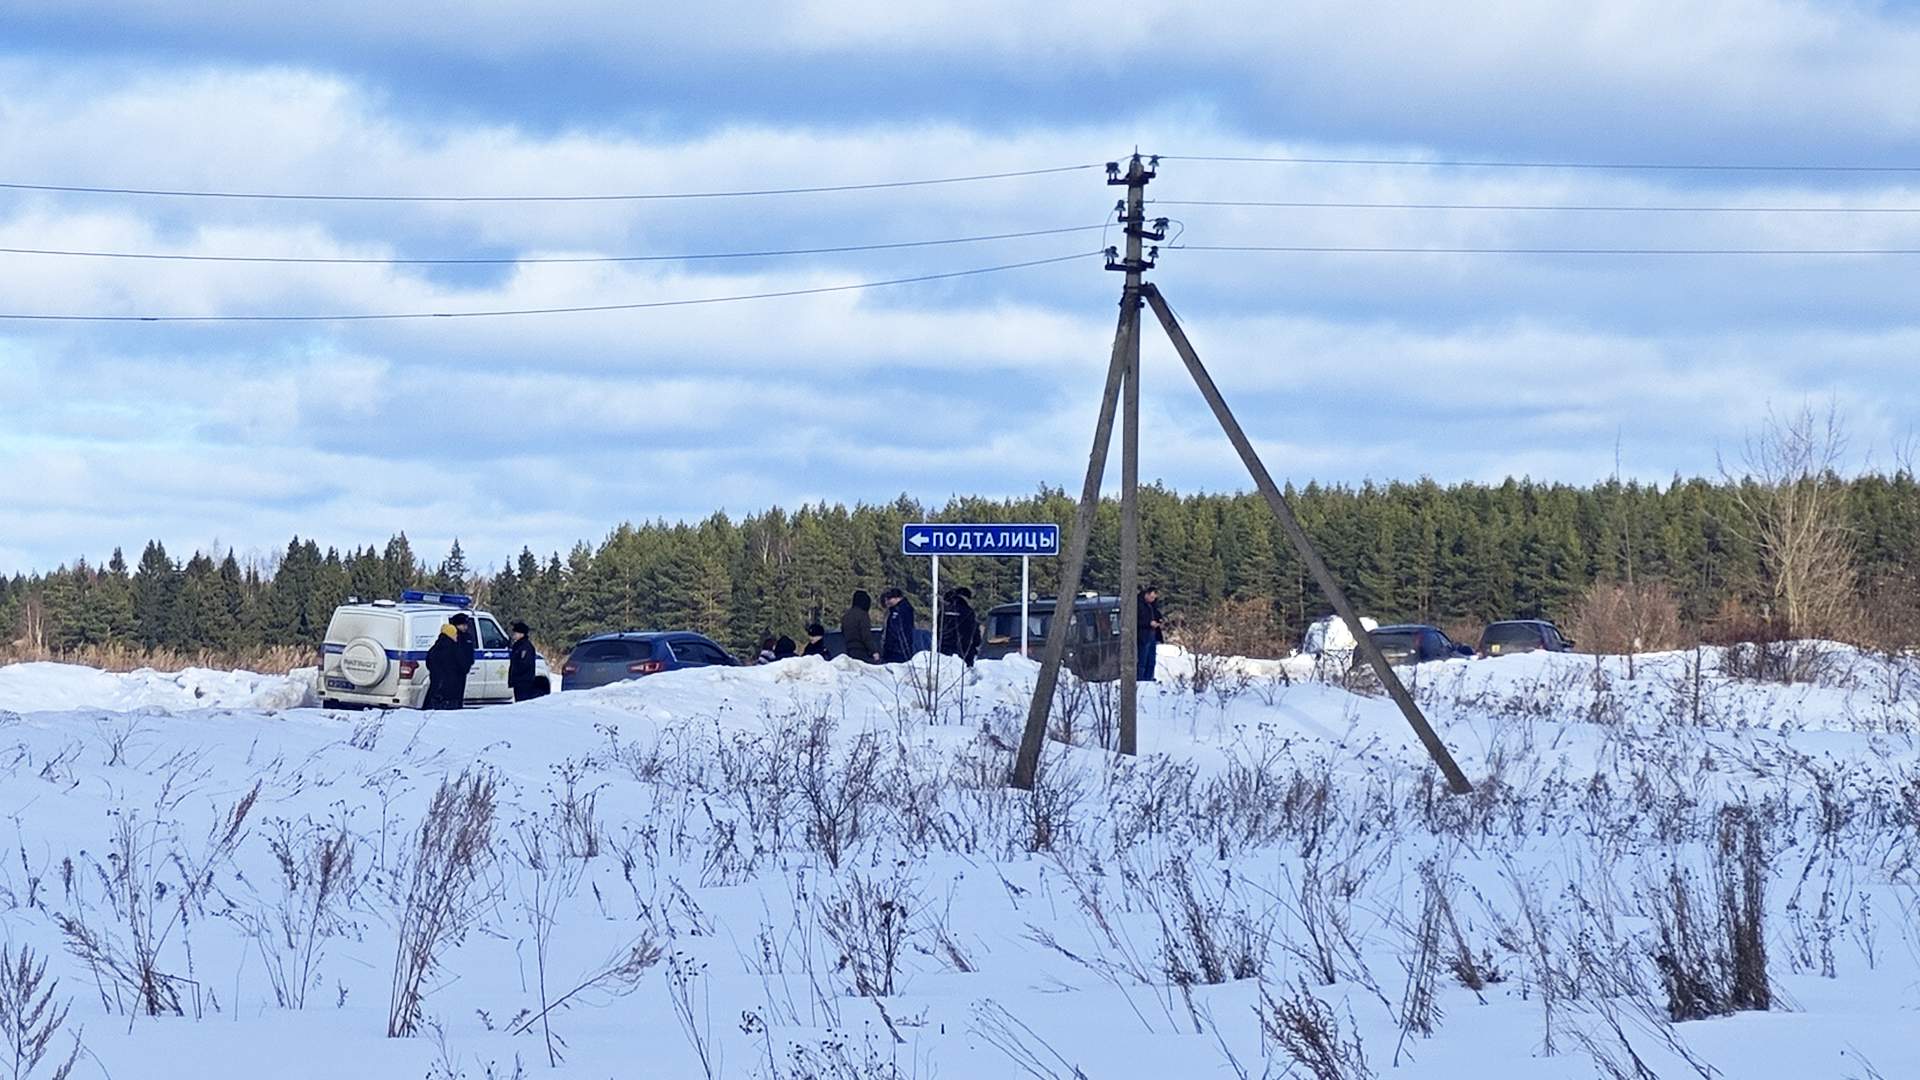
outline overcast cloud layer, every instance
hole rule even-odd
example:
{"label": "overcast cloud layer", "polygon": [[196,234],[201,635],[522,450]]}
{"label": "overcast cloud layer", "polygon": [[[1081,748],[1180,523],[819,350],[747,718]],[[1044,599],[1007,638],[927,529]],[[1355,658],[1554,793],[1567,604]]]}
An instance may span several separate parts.
{"label": "overcast cloud layer", "polygon": [[[910,242],[1034,230],[1064,231],[1022,239],[779,258],[462,266],[216,263],[0,253],[0,313],[333,314],[600,306],[814,289],[1077,255],[1072,261],[970,277],[741,303],[497,319],[184,325],[0,321],[0,572],[48,567],[148,539],[267,552],[295,533],[346,547],[404,530],[431,553],[458,535],[480,565],[597,537],[622,518],[693,517],[814,501],[1015,494],[1078,480],[1110,338],[1118,281],[1095,257],[1115,195],[1097,168],[1020,179],[795,197],[582,203],[329,203],[0,192],[0,248],[342,259],[648,256]],[[28,3],[0,13],[0,183],[286,192],[448,194],[675,192],[825,185],[1103,163],[1133,149],[1177,155],[1920,165],[1920,25],[1903,8],[1782,3],[1479,5],[1471,18],[1359,12],[1347,5],[1221,5],[1204,19],[1174,3],[1122,21],[1105,5],[780,5],[747,14],[632,17],[628,5],[564,4],[535,20],[499,3],[454,20],[363,6]],[[1587,482],[1622,468],[1648,480],[1705,472],[1772,408],[1836,402],[1860,452],[1885,460],[1916,417],[1915,256],[1645,256],[1227,253],[1199,245],[1920,249],[1919,172],[1600,171],[1168,162],[1149,191],[1194,249],[1166,251],[1156,276],[1278,473],[1299,481],[1548,479]],[[1144,473],[1185,489],[1240,488],[1244,480],[1164,343],[1148,334]],[[1652,214],[1177,205],[1175,200],[1457,204],[1844,206],[1896,212]]]}

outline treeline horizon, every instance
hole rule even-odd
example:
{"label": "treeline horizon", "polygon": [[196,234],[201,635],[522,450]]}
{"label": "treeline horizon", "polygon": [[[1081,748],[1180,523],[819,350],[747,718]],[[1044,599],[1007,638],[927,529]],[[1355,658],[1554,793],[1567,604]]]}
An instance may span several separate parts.
{"label": "treeline horizon", "polygon": [[[900,525],[913,520],[1070,523],[1075,503],[1062,490],[1049,488],[1019,499],[956,498],[935,509],[903,496],[888,503],[775,508],[735,520],[719,512],[698,523],[622,523],[596,544],[579,540],[567,553],[522,550],[493,573],[475,572],[457,540],[442,558],[429,560],[400,532],[381,545],[341,550],[296,537],[268,564],[242,564],[231,550],[177,556],[150,539],[132,564],[119,549],[102,565],[81,560],[50,571],[0,577],[0,643],[56,653],[101,647],[236,654],[276,647],[317,647],[334,607],[350,598],[395,598],[407,587],[462,591],[504,620],[525,620],[548,648],[563,648],[589,633],[622,629],[695,629],[744,652],[768,635],[799,636],[811,619],[833,624],[854,590],[897,586],[924,600],[929,584],[929,559],[899,553]],[[1510,479],[1500,484],[1413,482],[1288,488],[1300,520],[1360,610],[1380,620],[1462,625],[1504,618],[1565,618],[1595,583],[1653,583],[1665,590],[1687,627],[1767,615],[1774,590],[1765,538],[1744,525],[1741,494],[1756,482],[1676,478],[1667,485],[1613,481],[1583,486]],[[1280,643],[1294,641],[1309,622],[1331,611],[1257,494],[1181,494],[1157,484],[1142,488],[1142,580],[1158,583],[1168,612],[1193,619],[1228,610],[1269,624],[1241,630]],[[1913,595],[1913,570],[1920,565],[1920,484],[1903,469],[1820,481],[1835,489],[1851,550],[1856,598],[1863,609]],[[941,586],[969,586],[978,610],[1018,599],[1018,558],[945,558]],[[1118,505],[1107,499],[1099,506],[1083,588],[1114,592],[1118,579]],[[1032,586],[1040,596],[1054,592],[1059,559],[1034,558]]]}

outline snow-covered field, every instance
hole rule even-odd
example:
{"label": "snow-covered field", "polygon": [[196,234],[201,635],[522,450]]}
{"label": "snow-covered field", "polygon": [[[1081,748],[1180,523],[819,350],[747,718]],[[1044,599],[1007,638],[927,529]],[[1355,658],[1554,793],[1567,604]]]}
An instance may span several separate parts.
{"label": "snow-covered field", "polygon": [[1627,660],[1537,655],[1421,667],[1415,690],[1479,790],[1447,796],[1391,703],[1315,679],[1309,663],[1169,660],[1172,677],[1143,693],[1139,759],[1097,751],[1107,713],[1098,695],[1063,702],[1041,783],[1033,795],[1002,786],[1036,669],[1020,659],[943,670],[936,694],[924,672],[797,660],[761,668],[676,672],[606,689],[457,714],[312,709],[305,676],[112,674],[43,663],[0,668],[0,801],[12,826],[0,847],[0,916],[9,950],[32,948],[72,1009],[34,1076],[50,1076],[81,1034],[75,1077],[916,1077],[1875,1077],[1920,1077],[1920,666],[1831,647],[1806,645],[1795,685],[1733,677],[1712,650]]}

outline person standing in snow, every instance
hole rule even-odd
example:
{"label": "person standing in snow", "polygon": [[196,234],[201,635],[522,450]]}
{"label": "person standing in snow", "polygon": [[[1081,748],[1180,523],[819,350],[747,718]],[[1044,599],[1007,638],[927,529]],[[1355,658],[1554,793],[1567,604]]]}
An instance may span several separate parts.
{"label": "person standing in snow", "polygon": [[775,642],[772,652],[775,661],[793,658],[796,654],[796,644],[792,638],[782,634]]}
{"label": "person standing in snow", "polygon": [[453,697],[453,707],[463,707],[465,687],[477,657],[478,642],[477,629],[469,616],[462,612],[454,615],[449,621],[457,630],[456,639],[460,647],[457,677],[458,688]]}
{"label": "person standing in snow", "polygon": [[823,625],[817,622],[808,624],[806,631],[808,641],[801,654],[803,656],[818,656],[827,659],[825,639],[826,631]]}
{"label": "person standing in snow", "polygon": [[1137,674],[1138,681],[1154,682],[1158,643],[1162,640],[1163,618],[1159,605],[1159,593],[1157,586],[1149,584],[1140,593],[1137,599],[1137,637],[1138,641]]}
{"label": "person standing in snow", "polygon": [[463,706],[466,680],[473,663],[474,648],[462,638],[470,621],[464,613],[456,613],[442,629],[429,650],[425,661],[429,676],[429,685],[422,707],[432,709],[458,709]]}
{"label": "person standing in snow", "polygon": [[516,621],[510,626],[511,642],[509,653],[508,684],[515,702],[524,701],[540,695],[535,676],[537,653],[531,641],[529,628],[523,621]]}
{"label": "person standing in snow", "polygon": [[871,648],[872,617],[871,612],[871,597],[863,590],[856,590],[852,595],[850,606],[843,615],[841,622],[841,630],[843,637],[843,654],[865,663],[878,663],[881,657]]}
{"label": "person standing in snow", "polygon": [[961,585],[946,594],[941,619],[939,651],[945,655],[959,656],[967,667],[972,667],[977,656],[980,635],[977,617],[970,604],[972,594],[970,588]]}
{"label": "person standing in snow", "polygon": [[887,612],[882,641],[881,663],[903,663],[914,655],[915,624],[915,610],[901,589],[889,588],[882,593],[882,603]]}

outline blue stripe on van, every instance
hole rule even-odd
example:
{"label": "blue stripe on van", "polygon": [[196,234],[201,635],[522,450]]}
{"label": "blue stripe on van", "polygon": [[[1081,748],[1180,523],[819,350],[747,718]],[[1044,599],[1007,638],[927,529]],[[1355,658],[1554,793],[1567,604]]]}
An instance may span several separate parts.
{"label": "blue stripe on van", "polygon": [[[388,649],[384,651],[388,658],[394,660],[422,662],[427,659],[428,654],[426,650],[408,651]],[[476,650],[475,660],[510,660],[510,650]],[[329,654],[344,653],[345,644],[324,643],[323,652]]]}

